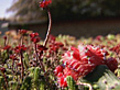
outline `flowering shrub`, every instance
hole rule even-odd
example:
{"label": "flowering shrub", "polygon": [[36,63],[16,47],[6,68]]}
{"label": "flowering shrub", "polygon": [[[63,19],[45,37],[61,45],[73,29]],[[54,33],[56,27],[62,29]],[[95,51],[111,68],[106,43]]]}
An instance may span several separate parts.
{"label": "flowering shrub", "polygon": [[[116,90],[120,88],[120,81],[119,79],[120,75],[119,62],[120,48],[119,50],[120,40],[119,42],[120,35],[117,36],[111,35],[106,36],[108,37],[98,36],[94,39],[93,38],[87,39],[83,39],[77,40],[73,37],[67,36],[60,36],[56,37],[52,35],[50,35],[51,27],[51,15],[47,5],[51,4],[51,0],[42,0],[44,1],[40,2],[40,7],[44,8],[48,12],[48,16],[49,20],[48,28],[45,40],[42,41],[39,34],[34,32],[22,29],[17,32],[10,31],[6,32],[4,36],[0,38],[1,42],[0,43],[0,90],[9,90],[7,89],[14,90],[49,90],[47,89],[54,90],[64,89],[69,90],[82,90],[86,89],[103,90],[103,88],[109,90],[114,89]],[[90,80],[89,78],[96,79],[94,80]],[[103,86],[99,85],[102,84]]]}

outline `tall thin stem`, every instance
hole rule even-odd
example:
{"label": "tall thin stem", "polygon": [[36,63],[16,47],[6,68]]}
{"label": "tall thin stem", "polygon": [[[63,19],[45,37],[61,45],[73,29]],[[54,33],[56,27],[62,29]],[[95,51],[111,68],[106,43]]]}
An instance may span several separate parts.
{"label": "tall thin stem", "polygon": [[36,44],[34,44],[34,48],[36,56],[36,60],[40,60],[40,63],[41,67],[45,73],[45,69],[43,64],[38,55],[37,51]]}
{"label": "tall thin stem", "polygon": [[[21,67],[21,78],[23,82],[24,73],[24,69],[23,60],[23,51],[21,49],[20,53],[20,57]],[[22,47],[23,43],[23,36],[21,36],[21,40],[20,44]]]}
{"label": "tall thin stem", "polygon": [[24,73],[24,69],[23,62],[23,57],[22,50],[20,51],[20,55],[21,67],[21,76],[23,82]]}
{"label": "tall thin stem", "polygon": [[6,77],[5,73],[3,73],[3,76],[5,80],[6,84],[7,85],[3,88],[6,88],[7,90],[8,86],[8,81]]}
{"label": "tall thin stem", "polygon": [[48,10],[47,10],[49,22],[48,27],[47,33],[44,41],[43,46],[46,46],[50,35],[52,22],[51,15],[50,11]]}

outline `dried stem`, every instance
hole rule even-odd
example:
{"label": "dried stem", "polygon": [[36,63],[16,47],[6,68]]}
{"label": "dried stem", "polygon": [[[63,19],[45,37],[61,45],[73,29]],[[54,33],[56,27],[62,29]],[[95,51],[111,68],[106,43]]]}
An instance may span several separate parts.
{"label": "dried stem", "polygon": [[52,22],[51,15],[50,11],[48,10],[47,10],[49,21],[48,28],[45,40],[44,41],[43,46],[46,46],[50,35]]}

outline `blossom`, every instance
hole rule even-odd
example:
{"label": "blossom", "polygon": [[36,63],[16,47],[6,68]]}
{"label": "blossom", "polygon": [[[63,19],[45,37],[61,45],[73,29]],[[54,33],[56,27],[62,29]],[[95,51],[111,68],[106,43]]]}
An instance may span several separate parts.
{"label": "blossom", "polygon": [[87,46],[79,45],[78,48],[72,47],[71,46],[71,50],[66,52],[63,56],[61,60],[62,60],[63,64],[64,67],[60,66],[57,66],[54,71],[55,74],[58,79],[58,83],[60,87],[65,87],[67,86],[66,79],[67,76],[71,76],[76,82],[78,79],[78,78],[86,76],[87,74],[93,71],[96,66],[100,65],[105,64],[106,57],[108,54],[108,52],[106,50],[102,49],[98,46],[86,45]]}
{"label": "blossom", "polygon": [[111,57],[109,58],[105,61],[105,62],[109,69],[114,72],[118,67],[118,62],[115,58]]}
{"label": "blossom", "polygon": [[18,60],[18,59],[14,53],[12,56],[11,54],[9,58],[13,60]]}
{"label": "blossom", "polygon": [[27,30],[21,29],[23,30],[19,30],[19,33],[24,35],[25,34],[27,33]]}
{"label": "blossom", "polygon": [[40,2],[40,6],[41,8],[45,8],[50,4],[52,3],[52,0],[47,0],[49,1],[43,0],[44,1]]}
{"label": "blossom", "polygon": [[38,50],[43,51],[43,50],[47,50],[48,48],[42,45],[38,44],[36,45]]}
{"label": "blossom", "polygon": [[21,53],[19,52],[24,51],[28,48],[23,45],[19,45],[14,48],[14,49],[16,53]]}
{"label": "blossom", "polygon": [[36,38],[31,38],[31,41],[35,43],[38,43],[40,41],[40,37],[34,37]]}
{"label": "blossom", "polygon": [[6,40],[7,40],[7,36],[3,36],[3,39]]}
{"label": "blossom", "polygon": [[30,36],[32,42],[34,43],[38,43],[40,40],[39,34],[37,33],[31,33]]}
{"label": "blossom", "polygon": [[32,38],[36,38],[34,37],[39,36],[39,34],[37,33],[31,33],[30,36]]}
{"label": "blossom", "polygon": [[2,48],[5,50],[10,50],[11,46],[7,45]]}

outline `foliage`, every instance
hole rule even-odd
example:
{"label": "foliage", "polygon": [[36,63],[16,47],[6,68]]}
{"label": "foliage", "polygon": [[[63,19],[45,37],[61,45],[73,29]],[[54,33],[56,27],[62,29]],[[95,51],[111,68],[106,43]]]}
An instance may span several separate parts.
{"label": "foliage", "polygon": [[[120,2],[119,0],[52,0],[53,2],[50,6],[51,13],[52,15],[53,21],[68,20],[72,20],[85,19],[89,18],[106,17],[118,17],[120,14],[119,10],[120,10],[119,4]],[[17,0],[17,1],[13,3],[13,5],[7,10],[9,11],[13,11],[15,15],[16,19],[17,19],[20,21],[42,20],[46,20],[46,14],[45,12],[41,12],[38,2],[40,2],[40,0]]]}
{"label": "foliage", "polygon": [[[107,81],[106,85],[110,86],[108,90],[112,90],[110,88],[114,88],[110,85],[114,86],[115,90],[117,90],[118,86],[120,82],[118,78],[119,76],[119,69],[117,66],[118,59],[120,52],[118,52],[119,48],[120,47],[115,47],[119,45],[120,41],[119,42],[120,35],[109,35],[105,37],[101,36],[97,36],[96,38],[89,39],[85,39],[81,38],[80,40],[73,39],[74,43],[73,44],[72,38],[71,41],[72,43],[68,40],[73,37],[67,36],[61,36],[55,37],[51,35],[49,39],[48,43],[46,47],[43,47],[42,44],[43,43],[40,39],[36,40],[39,36],[39,34],[37,33],[33,33],[30,31],[24,32],[24,30],[20,30],[18,34],[12,31],[7,32],[3,39],[4,44],[5,45],[1,44],[0,55],[0,66],[0,81],[1,89],[7,89],[5,88],[16,89],[27,90],[31,90],[35,89],[39,90],[43,89],[62,89],[60,88],[75,90],[81,90],[87,89],[91,87],[94,89],[97,88],[98,90],[102,90],[102,88],[106,87],[104,83],[101,85],[103,79]],[[84,68],[84,64],[79,63],[80,61],[78,63],[74,63],[72,64],[73,61],[69,61],[69,52],[73,55],[73,59],[70,59],[71,60],[79,59],[82,60],[81,54],[82,55],[88,55],[90,59],[90,57],[94,56],[94,54],[90,54],[90,50],[94,49],[95,47],[101,58],[103,52],[109,53],[110,54],[106,54],[106,58],[100,59],[97,55],[96,59],[91,59],[92,63],[90,64],[94,63],[95,67],[94,65],[91,70],[88,66]],[[78,52],[77,48],[74,48],[80,44],[84,43],[83,46],[83,50],[88,48],[87,52],[82,51],[82,47],[80,48],[81,52]],[[84,71],[88,69],[89,72],[83,75],[82,71],[79,72],[75,72],[74,70],[78,68],[80,70],[84,69],[83,72]],[[109,61],[110,65],[114,65],[114,69],[114,70],[109,67],[113,67],[113,66],[108,66],[106,62]],[[104,49],[100,55],[99,49],[100,48]],[[103,60],[105,62],[100,64],[99,60]],[[21,42],[25,46],[20,46]],[[94,48],[90,45],[90,44],[94,44]],[[22,65],[21,58],[23,61],[23,67]],[[105,66],[100,67],[102,66],[99,65],[104,64]],[[70,49],[72,45],[72,52]],[[97,62],[92,61],[93,60],[97,60]],[[64,54],[66,56],[61,56]],[[110,59],[108,59],[112,57],[114,58]],[[64,63],[61,61],[63,59]],[[22,71],[22,67],[23,69],[25,71]],[[67,80],[66,82],[63,80]],[[98,46],[99,43],[99,48],[97,46]],[[6,41],[9,40],[9,42]],[[22,59],[21,57],[22,54]],[[43,63],[43,68],[42,66]],[[68,65],[70,64],[71,66]],[[117,62],[116,61],[117,58]]]}

